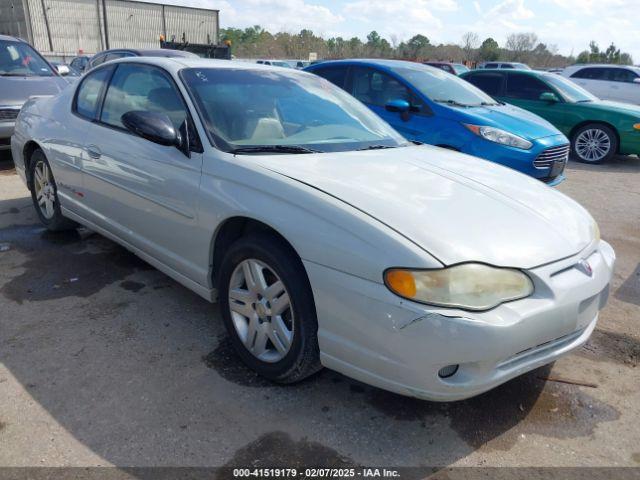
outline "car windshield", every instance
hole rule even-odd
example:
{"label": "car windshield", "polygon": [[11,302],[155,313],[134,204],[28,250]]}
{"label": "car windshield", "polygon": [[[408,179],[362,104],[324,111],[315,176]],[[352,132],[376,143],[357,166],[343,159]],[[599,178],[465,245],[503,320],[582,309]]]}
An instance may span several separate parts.
{"label": "car windshield", "polygon": [[42,58],[31,46],[23,42],[0,40],[0,76],[51,76],[55,75],[48,64]]}
{"label": "car windshield", "polygon": [[458,106],[469,106],[492,105],[497,103],[494,99],[476,87],[464,80],[439,69],[427,66],[417,64],[414,66],[410,66],[394,68],[392,71],[401,77],[421,93],[430,99],[435,102]]}
{"label": "car windshield", "polygon": [[405,139],[363,105],[341,89],[320,77],[294,70],[289,71],[264,69],[198,68],[183,69],[180,74],[195,103],[212,142],[219,148],[228,152],[257,153],[298,153],[340,151],[403,146],[409,144]]}
{"label": "car windshield", "polygon": [[559,75],[546,73],[542,75],[545,81],[555,88],[568,103],[580,103],[596,101],[598,98],[589,92],[573,82]]}
{"label": "car windshield", "polygon": [[466,72],[470,71],[470,69],[464,65],[460,64],[453,64],[453,67],[457,75],[458,74],[459,75]]}

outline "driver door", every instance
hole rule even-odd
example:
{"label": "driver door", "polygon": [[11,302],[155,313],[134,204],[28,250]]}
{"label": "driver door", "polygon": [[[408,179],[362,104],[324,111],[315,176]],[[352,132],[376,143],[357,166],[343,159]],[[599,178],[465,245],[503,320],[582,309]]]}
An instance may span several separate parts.
{"label": "driver door", "polygon": [[106,92],[98,120],[90,125],[85,146],[86,158],[83,167],[86,203],[93,215],[93,221],[159,260],[176,271],[196,281],[206,278],[207,259],[200,258],[202,234],[198,229],[197,207],[202,161],[202,150],[192,136],[189,155],[172,146],[162,146],[133,134],[123,127],[121,116],[128,111],[151,111],[165,113],[177,129],[191,121],[187,107],[175,83],[167,72],[155,66],[131,63],[122,63],[117,66]]}
{"label": "driver door", "polygon": [[422,101],[405,85],[385,72],[369,67],[354,67],[351,71],[350,92],[353,96],[365,104],[373,111],[409,140],[417,140],[429,143],[429,139],[424,137],[431,131],[425,124],[428,118],[416,112],[407,112],[403,113],[386,111],[385,105],[392,100],[405,100],[418,111],[423,108]]}

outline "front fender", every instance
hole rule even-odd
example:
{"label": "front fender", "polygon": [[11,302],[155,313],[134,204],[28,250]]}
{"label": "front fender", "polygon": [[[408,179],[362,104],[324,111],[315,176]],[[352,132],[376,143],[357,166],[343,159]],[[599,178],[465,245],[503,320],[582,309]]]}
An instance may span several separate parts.
{"label": "front fender", "polygon": [[[259,166],[251,161],[251,157],[237,157],[231,159],[205,159],[201,186],[200,222],[214,226],[213,233],[228,218],[242,216],[257,220],[270,226],[284,237],[294,248],[303,261],[311,262],[379,283],[383,281],[382,274],[385,269],[394,266],[404,265],[422,268],[439,268],[441,264],[420,247],[369,215],[318,189]],[[216,240],[212,234],[212,244]]]}

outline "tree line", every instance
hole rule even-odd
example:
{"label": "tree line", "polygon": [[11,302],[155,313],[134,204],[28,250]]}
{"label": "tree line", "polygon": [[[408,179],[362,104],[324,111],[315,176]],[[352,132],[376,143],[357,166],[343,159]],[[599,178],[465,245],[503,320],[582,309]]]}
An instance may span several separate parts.
{"label": "tree line", "polygon": [[348,38],[338,37],[324,38],[307,29],[303,29],[298,33],[282,32],[272,33],[258,25],[242,29],[234,28],[221,29],[221,41],[230,41],[233,54],[239,58],[268,58],[307,59],[311,52],[317,53],[318,58],[329,59],[368,57],[373,58],[392,58],[422,61],[433,60],[476,63],[484,61],[509,61],[526,63],[535,68],[545,68],[562,67],[578,62],[583,63],[603,63],[632,64],[632,58],[630,54],[621,51],[613,43],[602,52],[596,42],[590,42],[589,49],[580,53],[577,57],[560,55],[556,45],[543,43],[535,33],[516,33],[509,35],[502,46],[494,39],[489,37],[480,42],[480,37],[474,32],[464,33],[460,43],[434,44],[426,35],[418,34],[405,41],[401,41],[393,34],[388,40],[375,31],[370,32],[364,41],[357,37]]}

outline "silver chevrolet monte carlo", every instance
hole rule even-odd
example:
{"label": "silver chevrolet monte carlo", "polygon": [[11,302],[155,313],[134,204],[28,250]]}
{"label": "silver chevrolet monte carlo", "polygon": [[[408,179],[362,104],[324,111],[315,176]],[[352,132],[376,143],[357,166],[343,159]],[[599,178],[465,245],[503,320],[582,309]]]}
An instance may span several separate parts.
{"label": "silver chevrolet monte carlo", "polygon": [[409,396],[442,401],[471,397],[570,352],[588,340],[607,297],[615,256],[611,246],[600,239],[598,227],[587,211],[568,197],[531,178],[501,166],[452,151],[409,143],[360,103],[324,79],[302,72],[253,64],[195,59],[134,58],[104,64],[87,73],[78,85],[50,98],[29,100],[18,117],[11,150],[19,173],[30,189],[39,218],[50,231],[83,225],[112,239],[211,302],[218,299],[232,343],[244,362],[265,377],[284,384],[301,380],[325,366],[372,385]]}

